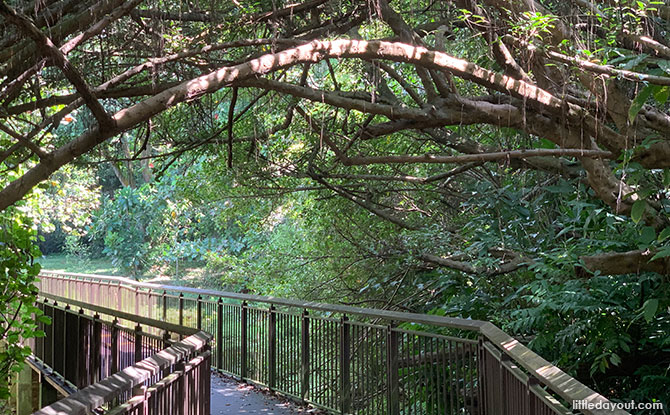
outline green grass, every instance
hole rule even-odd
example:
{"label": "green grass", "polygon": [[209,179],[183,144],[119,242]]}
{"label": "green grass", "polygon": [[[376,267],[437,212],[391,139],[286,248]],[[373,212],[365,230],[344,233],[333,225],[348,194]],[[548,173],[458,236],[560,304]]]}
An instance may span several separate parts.
{"label": "green grass", "polygon": [[[221,289],[220,276],[219,274],[209,272],[203,264],[196,263],[182,262],[179,268],[179,275],[174,275],[174,266],[155,266],[146,270],[140,279],[146,281],[162,284],[180,285],[200,288]],[[42,265],[42,269],[54,271],[119,276],[129,276],[113,266],[110,259],[106,258],[86,259],[81,259],[63,254],[54,254],[39,258],[38,262]]]}
{"label": "green grass", "polygon": [[103,275],[123,275],[111,264],[111,260],[104,258],[83,260],[73,257],[69,257],[64,254],[55,254],[42,257],[38,261],[45,270],[94,274]]}

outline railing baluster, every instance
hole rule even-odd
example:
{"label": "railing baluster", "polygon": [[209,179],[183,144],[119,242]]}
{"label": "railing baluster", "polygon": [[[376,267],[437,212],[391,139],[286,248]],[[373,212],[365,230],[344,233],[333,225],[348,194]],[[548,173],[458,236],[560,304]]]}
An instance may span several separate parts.
{"label": "railing baluster", "polygon": [[178,304],[178,321],[180,326],[184,326],[184,297],[183,293],[179,293]]}
{"label": "railing baluster", "polygon": [[44,301],[46,309],[45,315],[51,318],[51,323],[47,327],[44,345],[44,361],[47,365],[52,366],[53,364],[53,357],[54,329],[54,316],[53,307],[47,305],[48,301],[45,299]]}
{"label": "railing baluster", "polygon": [[93,320],[93,332],[91,338],[92,363],[91,376],[91,384],[95,383],[100,380],[101,362],[102,333],[102,324],[100,320],[100,316],[96,313]]}
{"label": "railing baluster", "polygon": [[247,378],[247,367],[248,345],[248,309],[246,301],[241,304],[241,332],[240,339],[241,347],[240,358],[241,362],[240,369],[240,375],[241,379]]}
{"label": "railing baluster", "polygon": [[509,356],[502,352],[499,363],[500,377],[500,400],[499,404],[501,408],[501,415],[516,415],[514,414],[509,414],[509,402],[513,400],[508,396],[509,388],[507,383],[506,374],[507,372],[503,362],[509,362],[510,360]]}
{"label": "railing baluster", "polygon": [[165,290],[163,290],[162,295],[162,317],[163,321],[167,321],[167,294]]}
{"label": "railing baluster", "polygon": [[149,289],[144,295],[146,296],[146,300],[145,300],[143,305],[146,307],[146,312],[145,316],[149,318],[153,318],[153,308],[152,306],[153,302],[152,297],[153,299],[153,294],[151,289]]}
{"label": "railing baluster", "polygon": [[305,402],[309,390],[310,378],[310,371],[309,350],[310,346],[309,341],[309,313],[305,308],[302,313],[301,328],[301,387],[300,396],[303,402]]}
{"label": "railing baluster", "polygon": [[54,303],[53,312],[53,318],[52,322],[53,328],[53,338],[51,343],[52,349],[52,363],[51,367],[58,373],[63,373],[64,365],[63,355],[64,351],[64,342],[65,320],[64,322],[65,315],[63,310],[59,308],[57,303]]}
{"label": "railing baluster", "polygon": [[351,409],[351,347],[350,328],[347,316],[343,315],[340,321],[340,387],[341,411],[344,415],[350,413]]}
{"label": "railing baluster", "polygon": [[140,303],[139,300],[139,287],[135,287],[134,293],[135,291],[134,300],[134,311],[135,315],[140,315],[139,310]]}
{"label": "railing baluster", "polygon": [[112,323],[111,328],[110,334],[111,338],[111,374],[118,372],[120,370],[119,365],[119,340],[120,332],[118,323],[118,319],[115,318]]}
{"label": "railing baluster", "polygon": [[[178,396],[187,396],[186,384],[186,380],[184,375],[185,371],[185,366],[183,362],[178,362],[175,366],[173,373],[177,373],[181,372],[182,374],[177,382],[178,386]],[[176,415],[185,415],[185,408],[187,405],[186,398],[177,404],[177,408]]]}
{"label": "railing baluster", "polygon": [[198,294],[197,301],[197,313],[196,317],[197,325],[197,329],[200,330],[202,329],[202,296]]}
{"label": "railing baluster", "polygon": [[122,310],[122,293],[121,282],[118,282],[117,286],[116,287],[116,292],[117,308],[118,310]]}
{"label": "railing baluster", "polygon": [[82,352],[79,356],[77,363],[77,380],[76,385],[78,388],[82,388],[88,385],[88,372],[87,367],[90,363],[90,350],[89,346],[90,338],[89,332],[90,322],[86,317],[83,309],[79,309],[78,328],[79,336],[81,343],[81,348]]}
{"label": "railing baluster", "polygon": [[63,374],[66,379],[76,385],[76,374],[78,355],[80,352],[77,327],[77,316],[70,309],[69,305],[64,309],[66,310],[65,315],[64,340],[63,355],[64,367]]}
{"label": "railing baluster", "polygon": [[268,386],[270,390],[275,389],[276,385],[277,357],[276,359],[277,344],[276,315],[274,306],[270,304],[268,318],[268,368],[269,366],[268,375]]}
{"label": "railing baluster", "polygon": [[223,305],[222,298],[219,298],[217,302],[217,332],[215,342],[216,342],[217,358],[217,363],[216,365],[218,370],[222,370],[223,366]]}

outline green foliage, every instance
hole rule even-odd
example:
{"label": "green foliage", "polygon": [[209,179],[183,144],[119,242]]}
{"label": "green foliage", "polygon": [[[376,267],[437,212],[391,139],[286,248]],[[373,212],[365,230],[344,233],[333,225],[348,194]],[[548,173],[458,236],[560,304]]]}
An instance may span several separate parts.
{"label": "green foliage", "polygon": [[92,255],[90,246],[82,242],[82,238],[76,235],[69,234],[65,238],[65,243],[64,250],[66,255],[70,261],[74,261],[78,264],[83,268],[87,267],[90,261]]}
{"label": "green foliage", "polygon": [[114,266],[135,276],[139,275],[148,264],[150,260],[149,256],[151,235],[158,224],[156,218],[160,218],[162,210],[165,209],[165,204],[152,197],[153,190],[147,185],[137,188],[125,187],[116,192],[114,199],[104,198],[100,209],[95,215],[91,230],[94,236],[100,238],[104,241],[104,248],[103,253],[110,257]]}
{"label": "green foliage", "polygon": [[32,352],[26,343],[30,338],[44,336],[43,332],[37,329],[37,322],[49,323],[49,319],[35,306],[37,289],[34,284],[40,267],[34,260],[41,255],[36,245],[36,233],[30,221],[15,209],[10,209],[0,213],[0,288],[0,358],[0,400],[7,399],[12,376],[22,370],[24,360]]}

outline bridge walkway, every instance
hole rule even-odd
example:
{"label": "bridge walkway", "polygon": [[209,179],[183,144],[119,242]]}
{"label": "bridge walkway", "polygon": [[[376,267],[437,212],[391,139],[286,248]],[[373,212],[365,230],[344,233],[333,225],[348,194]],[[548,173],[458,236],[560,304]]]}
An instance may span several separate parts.
{"label": "bridge walkway", "polygon": [[[453,415],[492,415],[503,413],[518,415],[630,415],[622,410],[608,411],[610,401],[541,357],[490,322],[440,316],[363,308],[138,282],[119,277],[42,271],[39,285],[41,306],[53,323],[43,327],[47,337],[34,340],[35,356],[80,388],[76,399],[63,399],[39,413],[45,415],[63,414],[82,415],[100,407],[106,415],[142,414],[165,415],[174,413],[197,415],[236,413],[288,415],[302,411],[255,391],[212,376],[212,372],[231,375],[250,384],[259,385],[328,413],[386,415],[439,413]],[[574,412],[569,408],[576,400],[590,408]]]}

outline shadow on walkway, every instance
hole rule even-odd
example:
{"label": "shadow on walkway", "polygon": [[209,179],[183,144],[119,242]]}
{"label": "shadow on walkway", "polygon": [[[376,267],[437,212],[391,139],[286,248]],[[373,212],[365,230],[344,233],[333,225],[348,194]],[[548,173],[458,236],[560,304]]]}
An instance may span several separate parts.
{"label": "shadow on walkway", "polygon": [[310,411],[262,391],[248,384],[240,383],[232,379],[213,374],[211,388],[211,415],[230,414],[273,415],[293,415],[309,413]]}

